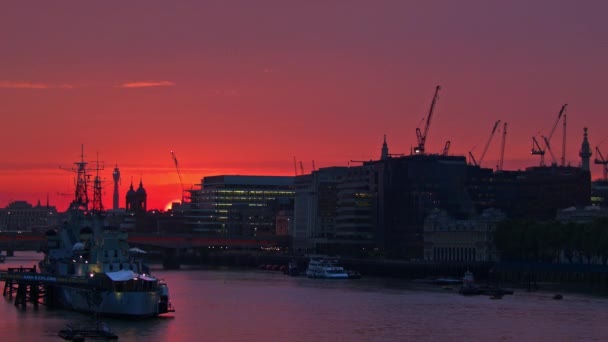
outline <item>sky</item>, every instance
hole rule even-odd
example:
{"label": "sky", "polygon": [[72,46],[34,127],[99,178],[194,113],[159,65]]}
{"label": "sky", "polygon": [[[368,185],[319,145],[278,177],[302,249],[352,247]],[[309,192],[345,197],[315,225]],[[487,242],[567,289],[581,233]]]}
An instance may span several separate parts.
{"label": "sky", "polygon": [[[308,174],[314,161],[316,168],[348,164],[352,160],[377,160],[385,133],[390,153],[409,153],[416,142],[416,127],[423,129],[436,85],[442,86],[427,137],[426,148],[428,153],[440,153],[448,139],[451,143],[450,154],[481,156],[495,121],[508,122],[504,169],[513,170],[539,165],[539,157],[530,154],[533,136],[549,135],[562,105],[567,103],[566,163],[578,165],[584,126],[589,128],[589,143],[608,155],[608,117],[605,113],[608,49],[608,1],[517,0],[509,1],[466,0],[396,1],[323,0],[129,1],[23,1],[3,2],[0,14],[0,206],[19,200],[48,202],[63,211],[72,198],[74,175],[68,171],[80,157],[82,147],[91,167],[98,159],[104,184],[104,206],[112,207],[112,170],[117,164],[121,171],[120,206],[132,181],[136,187],[141,179],[148,193],[148,208],[162,208],[180,197],[182,187],[170,150],[175,153],[185,189],[197,188],[204,176],[223,174],[295,175],[294,156]],[[501,131],[493,136],[482,166],[495,167],[500,154]],[[562,125],[560,121],[550,142],[557,159],[561,158]],[[602,177],[601,165],[594,165],[592,155],[592,177]]]}

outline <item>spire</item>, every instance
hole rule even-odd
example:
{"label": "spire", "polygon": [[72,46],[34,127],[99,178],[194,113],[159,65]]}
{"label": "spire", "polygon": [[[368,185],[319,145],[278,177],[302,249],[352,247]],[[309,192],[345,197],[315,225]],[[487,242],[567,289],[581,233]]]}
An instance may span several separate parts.
{"label": "spire", "polygon": [[381,160],[385,160],[388,159],[389,155],[388,148],[386,140],[386,134],[384,134],[384,140],[381,151]]}
{"label": "spire", "polygon": [[588,138],[587,127],[584,127],[584,137],[579,154],[581,158],[581,167],[583,170],[590,171],[590,158],[592,154],[588,140]]}

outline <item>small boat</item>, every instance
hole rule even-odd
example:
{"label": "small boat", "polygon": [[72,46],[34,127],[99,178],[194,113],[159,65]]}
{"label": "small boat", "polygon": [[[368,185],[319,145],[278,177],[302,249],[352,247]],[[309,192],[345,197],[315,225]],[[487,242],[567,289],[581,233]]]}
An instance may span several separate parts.
{"label": "small boat", "polygon": [[559,300],[563,299],[563,295],[559,294],[555,294],[553,297],[553,299],[558,300]]}
{"label": "small boat", "polygon": [[118,339],[118,336],[115,334],[107,323],[95,320],[75,323],[70,323],[66,324],[66,328],[59,331],[58,335],[65,340],[83,341],[87,338],[98,339]]}
{"label": "small boat", "polygon": [[339,279],[345,279],[349,278],[347,271],[341,266],[339,266],[337,260],[326,259],[311,259],[306,270],[307,277],[312,278]]}
{"label": "small boat", "polygon": [[490,299],[502,299],[503,297],[503,295],[498,293],[492,295],[491,294]]}
{"label": "small boat", "polygon": [[476,285],[474,280],[473,273],[469,271],[466,271],[462,281],[463,283],[459,291],[460,294],[465,295],[477,295],[482,294],[483,291],[482,291],[480,287]]}

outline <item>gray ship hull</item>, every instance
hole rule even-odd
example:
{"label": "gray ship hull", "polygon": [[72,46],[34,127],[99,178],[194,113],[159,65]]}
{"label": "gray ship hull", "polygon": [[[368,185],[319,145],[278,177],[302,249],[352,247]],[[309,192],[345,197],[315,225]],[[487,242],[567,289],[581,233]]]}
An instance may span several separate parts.
{"label": "gray ship hull", "polygon": [[80,312],[93,313],[100,316],[135,318],[145,318],[155,316],[159,314],[159,302],[160,296],[158,292],[124,292],[102,291],[95,291],[90,289],[66,286],[56,286],[54,290],[57,302],[60,307]]}

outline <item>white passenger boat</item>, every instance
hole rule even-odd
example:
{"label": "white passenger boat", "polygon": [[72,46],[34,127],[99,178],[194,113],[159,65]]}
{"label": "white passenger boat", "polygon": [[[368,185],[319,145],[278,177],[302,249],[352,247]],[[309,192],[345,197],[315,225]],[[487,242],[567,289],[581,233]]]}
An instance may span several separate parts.
{"label": "white passenger boat", "polygon": [[342,279],[346,279],[349,278],[348,272],[341,266],[340,266],[336,260],[327,259],[323,258],[324,259],[310,259],[306,272],[307,277],[312,278]]}

